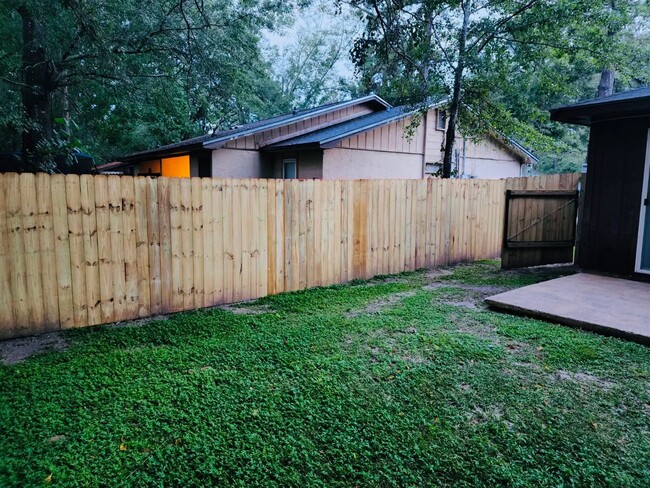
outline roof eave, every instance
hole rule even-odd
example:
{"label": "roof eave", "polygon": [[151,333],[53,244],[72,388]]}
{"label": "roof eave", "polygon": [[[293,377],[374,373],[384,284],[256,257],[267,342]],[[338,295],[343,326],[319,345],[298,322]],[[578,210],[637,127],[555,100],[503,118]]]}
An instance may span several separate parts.
{"label": "roof eave", "polygon": [[599,103],[595,102],[590,104],[579,104],[560,107],[550,110],[551,120],[559,122],[568,123],[577,125],[590,126],[595,123],[620,119],[644,116],[650,116],[650,97],[638,99],[620,100]]}
{"label": "roof eave", "polygon": [[277,146],[266,146],[260,149],[266,153],[274,153],[295,151],[313,149],[322,149],[321,145],[317,142],[315,143],[295,144],[283,145],[279,142]]}
{"label": "roof eave", "polygon": [[374,101],[382,105],[386,108],[393,108],[390,104],[377,95],[372,94],[367,96],[341,103],[336,105],[297,116],[261,126],[234,134],[209,140],[203,143],[204,149],[218,149],[228,142],[244,137],[300,121],[351,106]]}
{"label": "roof eave", "polygon": [[149,151],[126,156],[120,159],[126,163],[135,163],[165,157],[172,157],[186,155],[194,151],[203,150],[203,145],[199,143],[195,143],[184,146],[181,146],[170,149],[156,149]]}

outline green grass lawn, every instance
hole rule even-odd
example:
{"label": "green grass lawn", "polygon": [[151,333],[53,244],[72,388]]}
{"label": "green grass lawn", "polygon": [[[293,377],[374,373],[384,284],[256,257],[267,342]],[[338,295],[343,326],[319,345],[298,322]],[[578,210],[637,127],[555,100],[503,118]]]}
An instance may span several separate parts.
{"label": "green grass lawn", "polygon": [[90,328],[61,334],[67,350],[47,352],[14,364],[0,366],[0,486],[272,486],[650,486],[650,351],[643,346],[546,323],[487,311],[481,303],[484,296],[571,272],[561,267],[504,273],[495,262],[483,262],[430,272],[424,271],[266,298],[234,308],[183,313],[155,321]]}

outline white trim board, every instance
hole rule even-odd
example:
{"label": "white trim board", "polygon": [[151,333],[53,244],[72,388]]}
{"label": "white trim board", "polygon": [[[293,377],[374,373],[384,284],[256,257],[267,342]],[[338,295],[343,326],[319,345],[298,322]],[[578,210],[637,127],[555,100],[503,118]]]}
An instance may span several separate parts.
{"label": "white trim board", "polygon": [[635,264],[635,272],[638,273],[650,275],[650,269],[641,269],[641,263],[644,245],[646,218],[650,218],[650,213],[647,212],[648,208],[644,203],[645,199],[649,197],[650,171],[650,131],[649,129],[646,149],[643,184],[640,204],[641,208],[640,210],[639,225],[637,240],[637,248]]}

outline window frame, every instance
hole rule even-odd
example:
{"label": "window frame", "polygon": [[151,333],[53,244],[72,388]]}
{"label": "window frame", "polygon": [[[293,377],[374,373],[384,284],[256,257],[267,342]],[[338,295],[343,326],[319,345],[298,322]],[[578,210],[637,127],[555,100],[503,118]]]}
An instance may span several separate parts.
{"label": "window frame", "polygon": [[[282,179],[298,179],[298,160],[297,156],[281,156],[282,172]],[[295,170],[295,176],[291,177],[286,177],[286,165],[293,163]]]}
{"label": "window frame", "polygon": [[[443,131],[447,130],[447,115],[446,111],[440,109],[436,109],[436,130]],[[441,120],[443,121],[442,125],[440,124]]]}

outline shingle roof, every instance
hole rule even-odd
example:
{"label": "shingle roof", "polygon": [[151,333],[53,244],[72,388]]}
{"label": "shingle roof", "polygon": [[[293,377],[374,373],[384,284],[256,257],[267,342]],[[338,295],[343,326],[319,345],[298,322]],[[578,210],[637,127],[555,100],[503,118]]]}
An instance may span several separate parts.
{"label": "shingle roof", "polygon": [[253,132],[258,132],[279,125],[288,124],[305,118],[320,112],[329,112],[348,105],[373,102],[385,107],[391,107],[388,103],[374,94],[355,99],[332,103],[280,115],[239,126],[233,129],[218,131],[152,149],[131,154],[121,159],[127,161],[148,156],[154,156],[159,154],[182,150],[200,149],[207,144],[216,143],[222,140],[231,140]]}
{"label": "shingle roof", "polygon": [[391,121],[402,118],[413,112],[405,107],[401,106],[387,109],[383,111],[366,115],[318,130],[273,144],[264,147],[268,149],[276,149],[310,145],[324,144],[346,138],[356,133],[367,131],[375,126],[383,125]]}

